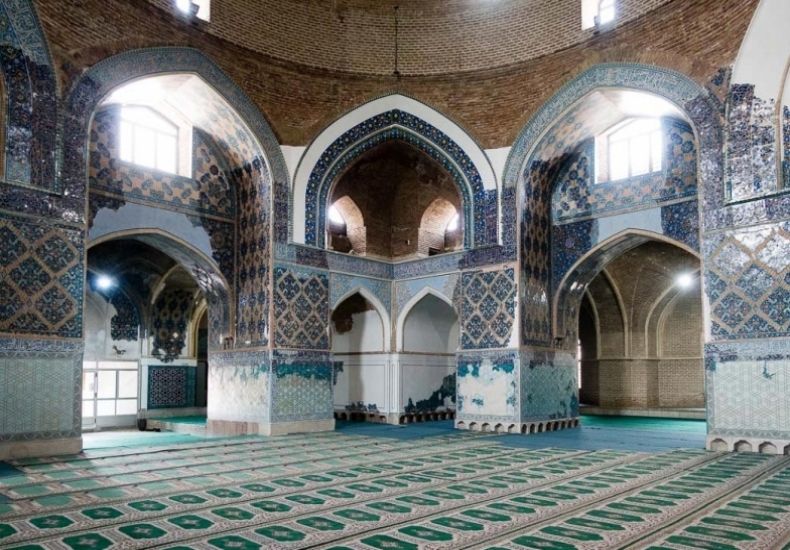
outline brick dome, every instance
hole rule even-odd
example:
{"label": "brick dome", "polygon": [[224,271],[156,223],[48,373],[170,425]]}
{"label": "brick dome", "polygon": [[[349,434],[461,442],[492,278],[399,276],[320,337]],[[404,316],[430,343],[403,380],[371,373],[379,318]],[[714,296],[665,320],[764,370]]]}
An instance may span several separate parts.
{"label": "brick dome", "polygon": [[[564,49],[591,38],[594,30],[582,30],[581,0],[401,0],[399,8],[399,71],[404,75],[435,75],[482,70],[514,64]],[[364,0],[223,0],[211,8],[211,21],[200,25],[204,31],[228,41],[281,60],[330,70],[375,75],[392,75],[395,61],[394,1]],[[618,0],[617,25],[628,22],[668,2],[668,0]],[[174,10],[175,0],[148,0],[163,9]]]}

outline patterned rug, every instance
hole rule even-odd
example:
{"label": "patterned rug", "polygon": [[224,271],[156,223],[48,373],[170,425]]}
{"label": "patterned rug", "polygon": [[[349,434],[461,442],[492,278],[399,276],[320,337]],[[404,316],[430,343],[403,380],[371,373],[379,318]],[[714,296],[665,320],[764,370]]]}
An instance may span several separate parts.
{"label": "patterned rug", "polygon": [[652,453],[615,450],[526,449],[503,444],[514,437],[440,431],[436,436],[405,439],[338,432],[266,438],[214,439],[146,447],[92,449],[80,455],[13,461],[17,471],[0,478],[0,548],[90,550],[156,548],[168,549],[243,550],[303,548],[378,550],[457,549],[639,549],[790,550],[790,457],[706,452],[695,448]]}

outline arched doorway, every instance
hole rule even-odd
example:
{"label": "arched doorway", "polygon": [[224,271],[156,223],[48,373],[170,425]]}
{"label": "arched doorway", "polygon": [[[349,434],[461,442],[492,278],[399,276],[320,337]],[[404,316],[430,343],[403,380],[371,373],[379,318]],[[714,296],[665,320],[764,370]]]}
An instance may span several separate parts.
{"label": "arched doorway", "polygon": [[699,278],[700,261],[696,255],[668,242],[650,240],[629,249],[607,262],[587,285],[582,280],[575,283],[585,285],[578,312],[578,336],[581,383],[579,392],[582,412],[597,413],[696,418],[704,418],[705,398],[702,316],[702,296]]}
{"label": "arched doorway", "polygon": [[149,230],[140,230],[96,236],[89,244],[88,255],[89,272],[87,298],[94,305],[85,319],[86,349],[84,365],[83,418],[87,426],[132,425],[138,417],[155,418],[166,416],[200,416],[206,414],[207,354],[210,339],[221,342],[227,334],[231,312],[226,283],[215,264],[196,249],[171,235]]}

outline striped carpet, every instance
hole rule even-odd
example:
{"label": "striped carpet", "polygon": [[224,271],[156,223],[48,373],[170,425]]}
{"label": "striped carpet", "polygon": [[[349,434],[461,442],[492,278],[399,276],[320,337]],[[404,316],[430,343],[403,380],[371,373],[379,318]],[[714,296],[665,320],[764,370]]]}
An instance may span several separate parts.
{"label": "striped carpet", "polygon": [[173,444],[88,450],[84,455],[15,461],[0,481],[0,548],[86,550],[154,548],[211,550],[289,548],[360,549],[597,549],[620,548],[682,549],[790,549],[790,457],[711,453],[696,448],[647,453],[624,450],[525,449],[511,443],[534,437],[498,436],[444,430],[426,425],[422,437],[403,438],[355,433],[353,426],[331,433],[265,438],[201,439]]}

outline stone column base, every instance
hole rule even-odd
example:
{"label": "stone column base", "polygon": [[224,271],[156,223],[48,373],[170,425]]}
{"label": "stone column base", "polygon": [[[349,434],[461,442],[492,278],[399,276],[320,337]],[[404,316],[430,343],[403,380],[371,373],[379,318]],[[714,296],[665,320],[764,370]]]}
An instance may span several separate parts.
{"label": "stone column base", "polygon": [[206,434],[212,436],[262,435],[268,436],[301,433],[331,431],[335,430],[335,420],[331,419],[295,422],[277,423],[270,424],[251,422],[241,422],[207,419]]}
{"label": "stone column base", "polygon": [[12,460],[31,457],[36,457],[75,454],[81,453],[83,446],[83,441],[81,437],[76,438],[71,438],[6,442],[0,443],[0,460]]}
{"label": "stone column base", "polygon": [[259,424],[259,434],[272,436],[299,433],[308,433],[330,431],[335,431],[335,419],[331,419],[304,421],[267,424]]}

